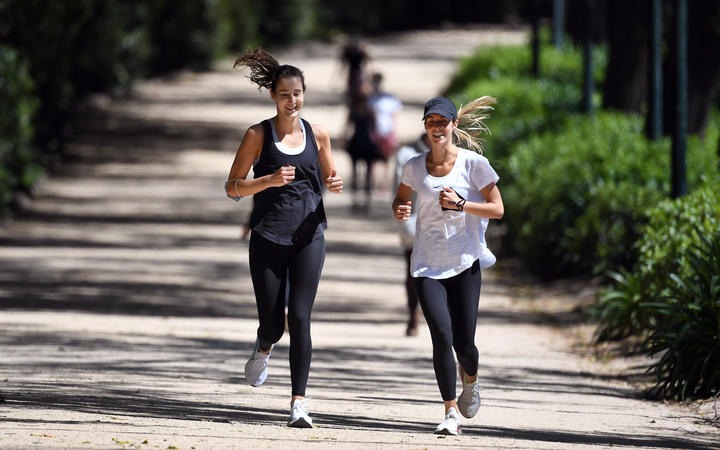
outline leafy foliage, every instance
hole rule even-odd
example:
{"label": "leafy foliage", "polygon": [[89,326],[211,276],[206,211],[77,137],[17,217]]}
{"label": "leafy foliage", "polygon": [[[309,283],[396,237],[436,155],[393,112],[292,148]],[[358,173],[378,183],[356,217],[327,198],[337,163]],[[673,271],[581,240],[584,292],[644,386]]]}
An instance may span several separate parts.
{"label": "leafy foliage", "polygon": [[508,170],[513,182],[503,187],[511,242],[516,250],[548,276],[557,276],[577,272],[592,270],[600,260],[599,256],[608,261],[622,261],[628,258],[627,249],[636,237],[639,215],[645,205],[659,201],[667,190],[668,158],[658,158],[657,146],[642,138],[642,122],[640,118],[611,113],[599,113],[595,119],[573,118],[561,132],[543,134],[518,144],[509,159]]}
{"label": "leafy foliage", "polygon": [[6,46],[0,46],[0,212],[11,200],[13,191],[19,187],[28,188],[42,172],[36,162],[38,152],[32,141],[34,131],[32,122],[38,103],[37,99],[32,95],[33,83],[28,73],[27,64],[14,49]]}
{"label": "leafy foliage", "polygon": [[[459,67],[445,90],[446,94],[451,95],[465,90],[474,83],[480,80],[487,80],[498,81],[509,78],[520,79],[534,79],[532,72],[532,58],[530,46],[498,46],[496,47],[484,47],[470,56],[463,58],[459,61]],[[581,74],[583,69],[582,54],[581,49],[570,47],[560,50],[550,45],[542,45],[540,61],[540,79],[550,82],[573,85],[580,89],[582,82]],[[607,62],[606,52],[601,47],[593,51],[594,76],[597,84],[602,84]]]}
{"label": "leafy foliage", "polygon": [[653,325],[652,312],[643,301],[646,291],[646,286],[640,276],[622,268],[619,272],[611,271],[607,274],[614,282],[614,288],[601,290],[599,303],[588,310],[600,324],[596,330],[595,338],[599,341],[618,340],[634,335],[642,335]]}
{"label": "leafy foliage", "polygon": [[[545,133],[520,142],[510,150],[511,154],[507,162],[507,176],[511,180],[503,187],[509,231],[507,238],[516,251],[539,269],[540,274],[551,277],[590,271],[601,274],[607,271],[632,268],[640,254],[649,244],[634,246],[641,226],[650,219],[643,211],[664,199],[669,191],[670,157],[670,140],[650,142],[643,136],[643,122],[641,117],[600,111],[594,119],[575,117],[567,119],[560,131]],[[688,147],[688,179],[691,186],[720,185],[720,159],[715,148],[717,144],[717,132],[708,132],[704,140],[692,139]],[[686,224],[698,211],[687,211]],[[654,235],[648,241],[661,246]]]}
{"label": "leafy foliage", "polygon": [[683,278],[674,273],[670,275],[669,291],[662,302],[648,303],[660,316],[662,326],[652,328],[647,340],[649,351],[653,354],[661,354],[660,358],[651,368],[659,382],[650,391],[661,396],[682,399],[694,397],[709,397],[720,392],[720,230],[708,239],[701,235],[699,243],[691,247],[685,256],[686,264],[680,267],[687,275]]}
{"label": "leafy foliage", "polygon": [[653,207],[647,208],[643,213],[645,224],[639,228],[639,239],[632,245],[638,261],[632,271],[624,270],[620,273],[612,273],[615,284],[601,293],[599,301],[592,309],[593,314],[599,321],[596,339],[606,340],[623,338],[632,334],[643,335],[654,329],[665,326],[661,312],[665,307],[663,302],[657,301],[669,295],[671,273],[683,280],[691,278],[693,268],[689,261],[693,254],[692,249],[720,228],[720,194],[715,183],[711,183],[687,196],[676,200],[663,200]]}

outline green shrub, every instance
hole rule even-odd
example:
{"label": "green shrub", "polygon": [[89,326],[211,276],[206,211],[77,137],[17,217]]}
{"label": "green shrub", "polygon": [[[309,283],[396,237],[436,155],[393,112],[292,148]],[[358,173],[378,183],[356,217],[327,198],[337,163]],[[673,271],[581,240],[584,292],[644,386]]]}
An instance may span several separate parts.
{"label": "green shrub", "polygon": [[[503,184],[508,229],[507,240],[518,253],[539,268],[542,275],[551,277],[590,271],[600,274],[612,269],[632,268],[638,257],[639,247],[633,247],[640,228],[648,219],[644,211],[666,197],[670,187],[670,139],[650,143],[644,136],[642,117],[617,113],[601,112],[593,120],[577,116],[565,121],[562,131],[545,133],[522,142],[512,149],[507,168],[508,183]],[[704,140],[694,138],[688,142],[688,182],[690,187],[720,183],[720,161],[717,154],[718,130],[710,130]],[[719,120],[715,114],[713,123]]]}
{"label": "green shrub", "polygon": [[260,9],[250,1],[240,0],[214,0],[210,9],[210,14],[216,26],[214,52],[216,57],[223,57],[227,51],[240,52],[252,47],[262,44],[258,31],[262,17]]}
{"label": "green shrub", "polygon": [[[502,80],[508,78],[532,78],[532,56],[529,44],[522,46],[505,46],[483,47],[472,55],[461,59],[458,64],[458,69],[445,90],[445,95],[453,95],[466,89],[472,84],[479,80]],[[580,89],[583,82],[583,55],[580,49],[573,47],[568,47],[559,51],[550,45],[543,45],[541,49],[540,66],[540,75],[542,79],[563,84],[571,84]],[[601,85],[603,81],[607,59],[605,50],[597,47],[593,53],[594,71],[594,77],[597,85]]]}
{"label": "green shrub", "polygon": [[669,295],[671,273],[684,280],[691,278],[693,268],[689,263],[692,253],[690,249],[702,242],[704,236],[709,236],[720,228],[720,183],[709,183],[703,187],[682,198],[673,200],[667,199],[644,211],[641,220],[644,224],[639,227],[639,237],[632,247],[633,253],[637,255],[637,261],[632,271],[624,270],[610,274],[616,283],[601,292],[598,304],[591,309],[591,313],[598,321],[596,336],[597,341],[618,339],[633,335],[644,335],[650,330],[665,326],[660,310],[665,307],[657,300]]}
{"label": "green shrub", "polygon": [[[687,159],[688,179],[691,188],[702,185],[704,183],[720,183],[720,109],[711,112],[710,118],[707,127],[703,136],[694,135],[688,136],[687,151]],[[670,150],[670,142],[668,137],[667,149]]]}
{"label": "green shrub", "polygon": [[36,98],[32,95],[33,83],[28,73],[27,65],[13,48],[5,46],[0,46],[0,214],[5,209],[16,189],[30,187],[41,171],[37,161],[37,150],[32,144],[33,132],[32,120],[38,103]]}
{"label": "green shrub", "polygon": [[635,245],[639,254],[636,270],[648,284],[656,285],[666,283],[669,273],[676,273],[683,277],[689,274],[682,271],[688,267],[686,258],[689,248],[698,243],[702,235],[708,235],[720,228],[720,185],[714,183],[676,200],[665,200],[647,211],[647,224],[641,228],[641,236]]}
{"label": "green shrub", "polygon": [[519,144],[510,157],[508,170],[512,180],[503,186],[510,241],[516,251],[536,266],[544,276],[556,276],[593,269],[599,260],[598,251],[606,258],[622,260],[636,234],[637,217],[644,207],[661,199],[667,189],[667,177],[669,173],[669,158],[667,153],[658,153],[659,144],[651,144],[642,136],[643,125],[640,117],[611,113],[598,113],[595,120],[577,117],[568,121],[564,130],[556,133],[546,133]]}
{"label": "green shrub", "polygon": [[708,239],[700,233],[700,241],[689,249],[685,257],[685,264],[678,268],[687,275],[681,277],[674,273],[669,276],[671,280],[668,284],[668,294],[659,302],[647,304],[661,316],[661,325],[652,329],[649,334],[647,343],[650,354],[661,354],[660,359],[650,367],[658,381],[650,393],[682,400],[696,397],[707,398],[720,392],[720,230]]}
{"label": "green shrub", "polygon": [[589,314],[599,324],[595,332],[595,340],[599,342],[624,339],[632,335],[643,335],[653,322],[651,318],[652,310],[643,303],[646,287],[642,278],[638,275],[625,269],[620,269],[619,273],[611,270],[607,275],[614,281],[614,288],[610,289],[606,288],[600,291],[598,304],[588,309]]}

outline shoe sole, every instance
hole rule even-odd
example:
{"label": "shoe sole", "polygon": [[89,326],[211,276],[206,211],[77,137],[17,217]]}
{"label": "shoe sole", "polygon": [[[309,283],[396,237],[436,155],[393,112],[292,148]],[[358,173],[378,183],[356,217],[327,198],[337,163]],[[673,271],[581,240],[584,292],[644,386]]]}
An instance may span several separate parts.
{"label": "shoe sole", "polygon": [[295,428],[313,428],[313,425],[305,420],[304,418],[300,418],[293,422],[289,423],[288,422],[288,427]]}
{"label": "shoe sole", "polygon": [[262,385],[263,385],[267,378],[267,376],[261,380],[256,380],[255,383],[257,384],[253,384],[246,376],[246,381],[250,386],[254,387],[258,387]]}

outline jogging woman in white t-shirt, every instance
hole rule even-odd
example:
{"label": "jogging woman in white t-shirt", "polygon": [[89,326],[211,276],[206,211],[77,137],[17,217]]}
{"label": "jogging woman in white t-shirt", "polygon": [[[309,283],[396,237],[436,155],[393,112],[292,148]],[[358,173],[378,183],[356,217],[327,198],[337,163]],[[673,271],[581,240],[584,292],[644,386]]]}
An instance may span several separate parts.
{"label": "jogging woman in white t-shirt", "polygon": [[[480,131],[488,131],[483,122],[496,99],[486,96],[473,101],[458,112],[452,101],[444,97],[435,97],[425,104],[423,119],[431,150],[412,159],[405,166],[392,209],[397,220],[404,221],[410,217],[412,208],[416,208],[417,222],[412,254],[411,269],[421,306],[430,330],[433,346],[433,363],[437,381],[445,406],[445,418],[434,432],[441,434],[459,434],[460,428],[458,411],[467,418],[474,417],[480,406],[478,378],[478,351],[474,343],[481,279],[480,269],[494,265],[495,257],[486,246],[485,232],[490,218],[501,219],[504,213],[502,198],[496,184],[499,178],[485,157],[479,153],[483,150],[474,138]],[[458,371],[464,388],[456,401],[456,369],[453,348],[459,363]],[[411,205],[412,190],[417,193],[417,205]],[[473,149],[460,148],[456,143]]]}

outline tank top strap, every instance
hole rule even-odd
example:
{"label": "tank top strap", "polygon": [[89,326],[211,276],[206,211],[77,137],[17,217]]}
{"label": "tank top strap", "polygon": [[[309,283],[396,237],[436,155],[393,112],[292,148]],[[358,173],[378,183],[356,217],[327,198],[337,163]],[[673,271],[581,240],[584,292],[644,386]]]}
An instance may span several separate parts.
{"label": "tank top strap", "polygon": [[[301,118],[302,123],[303,122],[306,132],[306,142],[311,144],[313,149],[315,150],[315,154],[319,152],[319,147],[316,140],[315,136],[310,123],[305,120]],[[307,149],[307,143],[306,146]]]}
{"label": "tank top strap", "polygon": [[261,122],[263,129],[263,142],[260,156],[258,161],[264,160],[263,156],[268,154],[268,147],[273,141],[272,134],[272,130],[271,126],[270,119],[266,119]]}

